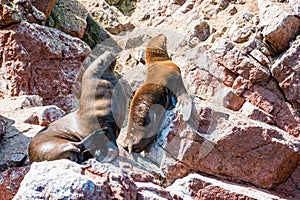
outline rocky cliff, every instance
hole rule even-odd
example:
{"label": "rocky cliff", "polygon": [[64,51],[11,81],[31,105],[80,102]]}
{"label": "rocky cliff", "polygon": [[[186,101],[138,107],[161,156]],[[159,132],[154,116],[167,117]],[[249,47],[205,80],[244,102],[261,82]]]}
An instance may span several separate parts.
{"label": "rocky cliff", "polygon": [[[0,199],[192,199],[300,199],[300,80],[300,4],[298,0],[281,1],[269,0],[245,1],[241,0],[205,0],[129,1],[125,0],[107,1],[64,0],[50,1],[38,1],[32,0],[14,1],[4,0],[0,6],[0,54],[1,58],[0,79],[0,143]],[[77,108],[82,74],[91,62],[105,51],[113,51],[117,56],[116,71],[120,76],[129,101],[133,94],[144,81],[146,69],[143,52],[148,41],[154,36],[162,32],[167,38],[169,55],[180,68],[185,85],[193,100],[192,115],[188,122],[183,121],[175,110],[168,111],[160,131],[148,152],[129,154],[121,150],[118,158],[111,163],[100,163],[92,159],[80,164],[65,160],[28,164],[27,150],[30,140],[40,129]]]}

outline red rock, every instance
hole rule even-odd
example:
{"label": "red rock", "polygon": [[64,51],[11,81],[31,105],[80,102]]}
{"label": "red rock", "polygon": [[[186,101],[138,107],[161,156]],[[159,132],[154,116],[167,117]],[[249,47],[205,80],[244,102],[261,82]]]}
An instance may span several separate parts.
{"label": "red rock", "polygon": [[27,174],[21,184],[20,188],[14,198],[15,199],[28,199],[43,198],[64,199],[62,198],[73,199],[136,199],[137,195],[137,187],[132,179],[120,169],[110,164],[97,162],[98,161],[90,160],[86,165],[80,165],[74,162],[67,160],[58,160],[56,161],[34,163],[31,165],[31,169]]}
{"label": "red rock", "polygon": [[7,84],[7,88],[2,88],[6,95],[12,96],[16,96],[24,94],[36,94],[42,97],[45,105],[56,105],[66,111],[70,111],[73,105],[74,93],[77,92],[80,85],[78,78],[82,71],[82,61],[86,58],[90,51],[89,47],[79,39],[71,37],[57,30],[34,24],[25,23],[13,25],[0,31],[0,47],[1,45],[0,55],[3,59],[3,63],[5,74],[10,79],[6,79]]}
{"label": "red rock", "polygon": [[275,188],[275,191],[284,196],[285,198],[290,199],[300,199],[300,165],[299,163],[297,167],[295,170],[289,178],[284,182]]}
{"label": "red rock", "polygon": [[245,54],[238,50],[234,48],[226,54],[222,60],[216,62],[221,63],[226,67],[226,68],[248,80],[252,83],[262,82],[268,80],[270,75],[269,71],[263,66],[255,60],[250,57],[246,56]]}
{"label": "red rock", "polygon": [[46,17],[46,21],[47,20],[56,2],[56,0],[31,0],[32,4],[40,11],[44,13]]}
{"label": "red rock", "polygon": [[230,87],[233,85],[236,78],[236,75],[234,73],[223,66],[219,66],[219,69],[222,73],[222,79],[223,83],[225,86]]}
{"label": "red rock", "polygon": [[233,83],[232,87],[235,91],[234,90],[235,94],[236,94],[241,96],[246,89],[250,87],[251,84],[249,80],[246,79],[241,76],[237,76]]}
{"label": "red rock", "polygon": [[13,6],[11,6],[11,2],[8,0],[4,1],[1,1],[0,8],[1,13],[0,14],[0,27],[8,26],[8,25],[19,22],[23,19],[22,18],[21,14],[17,8]]}
{"label": "red rock", "polygon": [[222,181],[212,178],[206,177],[202,175],[196,174],[191,173],[191,174],[184,178],[176,180],[172,185],[166,188],[172,195],[176,195],[183,199],[199,199],[203,200],[210,199],[232,199],[249,200],[262,199],[269,200],[282,199],[275,194],[272,194],[267,191],[263,191],[254,187],[234,183],[226,181]]}
{"label": "red rock", "polygon": [[276,4],[269,1],[259,0],[258,5],[260,13],[260,25],[263,29],[262,33],[264,37],[264,40],[275,53],[279,53],[283,51],[289,47],[289,43],[295,39],[300,32],[300,19],[288,4]]}
{"label": "red rock", "polygon": [[300,135],[300,118],[295,110],[291,106],[289,103],[285,102],[284,98],[275,82],[271,80],[270,82],[259,85],[255,85],[248,90],[243,93],[244,98],[257,107],[268,113],[274,117],[274,125],[281,129],[285,130],[292,135],[296,136],[296,137]]}
{"label": "red rock", "polygon": [[24,20],[29,21],[27,22],[33,23],[44,24],[46,20],[46,18],[45,14],[35,7],[30,0],[17,1],[11,2],[13,1],[6,1],[6,0],[1,2],[1,12],[0,23],[0,27],[3,26],[3,27],[8,26],[12,24],[18,23]]}
{"label": "red rock", "polygon": [[27,173],[30,169],[30,165],[25,167],[13,168],[9,169],[4,172],[0,174],[0,199],[4,199],[3,200],[7,199],[11,199],[14,197],[18,190],[21,182]]}
{"label": "red rock", "polygon": [[173,200],[178,198],[172,198],[174,197],[170,195],[170,193],[163,188],[157,185],[150,183],[136,183],[137,187],[138,187],[137,192],[138,190],[137,199],[138,200],[156,199],[160,199]]}
{"label": "red rock", "polygon": [[230,91],[225,97],[223,101],[224,103],[224,107],[225,107],[232,110],[236,111],[240,110],[243,105],[245,101],[245,99],[241,97],[237,96],[237,95]]}
{"label": "red rock", "polygon": [[284,92],[286,97],[293,105],[296,109],[300,110],[300,67],[299,69],[300,63],[300,37],[298,37],[298,38],[292,45],[272,66],[271,70],[273,75],[278,82],[280,86]]}
{"label": "red rock", "polygon": [[280,128],[287,131],[287,132],[296,137],[298,137],[300,134],[300,118],[299,114],[295,111],[289,103],[282,101],[277,101],[274,106],[275,108],[273,112],[271,113],[275,118],[275,125]]}
{"label": "red rock", "polygon": [[252,104],[246,101],[243,105],[240,111],[242,114],[250,119],[263,122],[269,124],[274,124],[274,116],[266,112],[261,109],[260,109]]}
{"label": "red rock", "polygon": [[38,107],[23,109],[19,111],[14,113],[14,116],[16,116],[11,118],[20,119],[21,122],[38,125],[42,126],[46,126],[55,121],[59,119],[65,115],[65,112],[56,106],[46,106],[42,107]]}
{"label": "red rock", "polygon": [[[249,120],[240,116],[234,116],[231,112],[214,110],[214,106],[208,103],[195,100],[196,110],[200,112],[198,119],[206,124],[205,132],[197,132],[198,124],[191,124],[188,127],[180,124],[185,123],[179,121],[174,124],[170,124],[169,127],[163,130],[161,138],[154,142],[153,146],[161,146],[165,152],[159,154],[163,156],[154,156],[155,152],[150,151],[149,158],[156,161],[170,182],[179,177],[183,177],[192,171],[198,171],[228,179],[247,182],[262,188],[274,188],[290,176],[294,170],[299,158],[299,140],[290,136],[285,132],[268,125]],[[202,119],[206,117],[206,121]]]}

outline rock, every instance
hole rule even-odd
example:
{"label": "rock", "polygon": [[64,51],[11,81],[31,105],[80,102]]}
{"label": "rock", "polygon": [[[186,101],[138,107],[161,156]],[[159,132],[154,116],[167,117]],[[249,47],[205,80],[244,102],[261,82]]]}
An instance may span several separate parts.
{"label": "rock", "polygon": [[9,118],[14,119],[19,122],[26,123],[43,126],[46,126],[55,121],[59,119],[65,115],[65,112],[56,106],[42,106],[40,107],[28,108],[16,111],[16,112],[9,113],[5,115],[5,116]]}
{"label": "rock", "polygon": [[225,67],[233,72],[233,73],[238,74],[244,78],[245,79],[249,80],[252,85],[254,83],[268,81],[270,77],[270,73],[268,69],[263,66],[254,59],[251,58],[246,55],[241,51],[240,51],[235,48],[234,48],[224,56],[223,60],[217,61],[218,63],[222,63]]}
{"label": "rock", "polygon": [[243,93],[244,98],[251,103],[257,107],[268,113],[274,117],[274,125],[286,131],[290,134],[296,137],[300,136],[300,118],[296,111],[292,108],[290,104],[286,102],[283,95],[279,89],[276,82],[272,80],[268,82],[263,84],[258,84],[254,85],[248,90]]}
{"label": "rock", "polygon": [[243,105],[240,111],[241,113],[242,114],[250,119],[251,119],[273,125],[275,123],[274,116],[270,114],[255,106],[247,101],[243,104]]}
{"label": "rock", "polygon": [[117,34],[123,31],[131,30],[134,29],[134,26],[126,16],[125,16],[118,10],[114,7],[109,5],[103,0],[100,1],[80,1],[84,6],[91,14],[95,19],[95,20],[99,22],[102,27],[112,34]]}
{"label": "rock", "polygon": [[75,0],[57,0],[55,5],[47,22],[48,26],[56,28],[72,36],[80,38],[83,38],[85,31],[87,27],[87,21],[86,21],[88,14],[88,12],[83,5]]}
{"label": "rock", "polygon": [[[270,189],[275,187],[291,175],[295,168],[299,159],[299,140],[290,136],[285,132],[268,125],[261,123],[250,121],[234,115],[228,111],[216,111],[217,107],[204,102],[194,100],[196,109],[199,114],[194,113],[190,123],[193,128],[187,127],[184,123],[179,121],[174,124],[170,123],[163,130],[159,139],[153,143],[153,149],[163,149],[162,153],[149,152],[149,159],[156,161],[170,182],[177,178],[184,177],[192,171],[198,171],[237,181],[242,181],[250,183],[258,187]],[[198,123],[196,119],[201,119]],[[203,110],[206,111],[204,115]]]}
{"label": "rock", "polygon": [[84,41],[89,45],[91,49],[94,49],[98,43],[101,39],[102,31],[103,31],[101,27],[93,18],[90,14],[88,14],[87,19],[87,27],[85,31],[84,35],[82,39]]}
{"label": "rock", "polygon": [[10,1],[8,0],[6,1],[2,1],[0,5],[1,14],[0,15],[0,26],[1,28],[6,26],[11,25],[11,24],[20,22],[22,19],[22,15],[18,9],[17,10],[16,6],[12,5]]}
{"label": "rock", "polygon": [[300,6],[298,1],[296,0],[289,0],[288,3],[289,3],[291,8],[293,9],[294,13],[298,16],[300,16]]}
{"label": "rock", "polygon": [[190,43],[194,46],[195,46],[199,43],[205,41],[210,35],[210,28],[209,24],[205,21],[201,21],[199,24],[195,25],[195,26],[192,33],[190,37],[189,43]]}
{"label": "rock", "polygon": [[25,162],[27,155],[20,153],[15,153],[11,155],[9,161],[12,167],[13,166],[23,166],[21,165]]}
{"label": "rock", "polygon": [[217,0],[218,5],[218,9],[216,10],[220,11],[223,10],[227,8],[231,1],[232,0]]}
{"label": "rock", "polygon": [[245,199],[250,200],[261,199],[270,200],[281,199],[280,196],[275,195],[268,193],[270,192],[260,190],[256,188],[249,186],[239,185],[239,184],[221,181],[211,178],[196,174],[191,173],[191,174],[181,179],[176,180],[172,185],[165,189],[170,192],[173,196],[175,194],[183,199],[189,200],[196,199]]}
{"label": "rock", "polygon": [[33,163],[30,170],[27,174],[22,182],[19,190],[13,199],[22,199],[47,198],[61,199],[66,198],[72,199],[74,198],[78,199],[82,198],[87,199],[135,199],[137,195],[137,187],[131,178],[119,169],[110,164],[106,164],[97,162],[90,162],[85,165],[80,165],[68,160],[59,160],[47,162]]}
{"label": "rock", "polygon": [[[131,16],[134,11],[135,11],[136,7],[136,1],[126,0],[116,0],[115,2],[119,1],[118,2],[118,3],[113,5],[115,6],[126,16]],[[106,2],[108,2],[110,4],[107,0]]]}
{"label": "rock", "polygon": [[121,1],[119,0],[106,0],[106,2],[110,5],[115,5],[119,3]]}
{"label": "rock", "polygon": [[219,40],[215,43],[213,45],[210,50],[210,52],[216,56],[222,57],[226,55],[228,52],[234,48],[234,46],[233,42],[227,39],[223,39]]}
{"label": "rock", "polygon": [[4,200],[5,199],[12,199],[18,191],[20,184],[24,177],[30,169],[30,165],[25,167],[13,168],[9,169],[4,172],[0,174],[0,198]]}
{"label": "rock", "polygon": [[43,100],[40,96],[36,95],[21,95],[21,96],[5,98],[0,100],[0,106],[1,108],[0,113],[11,112],[22,109],[26,108],[30,108],[39,106],[43,106]]}
{"label": "rock", "polygon": [[261,65],[267,67],[268,69],[270,65],[271,65],[269,60],[267,56],[262,53],[262,52],[257,49],[253,49],[255,50],[251,51],[250,55],[261,64]]}
{"label": "rock", "polygon": [[231,6],[233,7],[230,7],[229,12],[231,15],[235,15],[237,12],[237,8],[235,6]]}
{"label": "rock", "polygon": [[47,20],[50,15],[51,12],[55,5],[56,1],[57,0],[50,0],[52,1],[46,0],[31,0],[33,6],[40,11],[46,15],[45,20]]}
{"label": "rock", "polygon": [[251,34],[251,26],[250,26],[245,23],[242,23],[238,22],[232,26],[229,33],[230,37],[232,41],[238,43],[242,43],[248,41],[249,38]]}
{"label": "rock", "polygon": [[300,186],[299,188],[300,182],[300,167],[299,163],[297,167],[295,170],[289,178],[284,182],[275,188],[275,191],[282,195],[286,198],[289,199],[299,199],[300,197]]}
{"label": "rock", "polygon": [[86,58],[90,51],[89,47],[79,39],[71,37],[55,29],[49,28],[35,24],[30,24],[26,22],[20,24],[16,24],[0,30],[1,48],[0,54],[3,58],[1,73],[1,90],[8,96],[17,96],[27,94],[35,94],[42,97],[45,105],[56,105],[66,111],[71,111],[75,97],[74,93],[78,91],[80,84],[78,80],[82,71],[82,61]]}
{"label": "rock", "polygon": [[228,92],[226,96],[225,95],[223,102],[224,100],[224,107],[225,107],[229,109],[236,111],[240,110],[243,105],[245,101],[245,99],[243,98],[238,96],[231,91],[229,92]]}
{"label": "rock", "polygon": [[0,141],[1,150],[0,153],[0,173],[12,167],[18,167],[23,166],[28,164],[27,159],[29,141],[31,140],[30,135],[36,134],[41,128],[41,126],[32,125],[22,126],[17,122],[11,119],[5,117],[1,117],[1,121],[3,121],[5,125],[4,135]]}
{"label": "rock", "polygon": [[184,13],[184,14],[188,12],[193,9],[195,2],[195,0],[187,0],[182,6],[179,10],[180,10],[180,12]]}
{"label": "rock", "polygon": [[[44,13],[39,10],[34,6],[30,0],[15,1],[11,1],[5,0],[1,2],[0,9],[1,7],[0,27],[5,27],[10,25],[13,24],[21,22],[23,20],[25,20],[31,23],[35,23],[42,24],[46,21],[46,17]],[[45,6],[45,2],[42,3],[44,4],[40,4],[41,6]]]}
{"label": "rock", "polygon": [[297,38],[297,39],[287,51],[278,59],[276,61],[272,66],[271,69],[272,74],[278,82],[280,87],[281,87],[288,101],[291,102],[294,107],[298,110],[300,110],[300,86],[299,88],[300,82],[300,70],[298,66],[300,65],[300,37]]}
{"label": "rock", "polygon": [[169,200],[180,199],[178,198],[174,197],[167,191],[163,188],[159,186],[152,183],[145,183],[137,182],[136,184],[138,189],[136,190],[138,191],[137,198],[138,200],[155,199],[160,200],[158,199],[165,200]]}
{"label": "rock", "polygon": [[299,16],[296,16],[293,10],[289,6],[288,4],[274,4],[269,1],[258,0],[258,5],[260,13],[260,25],[263,29],[262,33],[264,37],[264,42],[276,53],[280,53],[288,48],[291,41],[293,41],[300,32],[300,20]]}

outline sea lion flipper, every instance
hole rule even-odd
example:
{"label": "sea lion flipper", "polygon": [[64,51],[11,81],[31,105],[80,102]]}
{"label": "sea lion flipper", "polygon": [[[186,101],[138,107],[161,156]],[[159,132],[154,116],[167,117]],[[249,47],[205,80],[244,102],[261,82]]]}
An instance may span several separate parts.
{"label": "sea lion flipper", "polygon": [[81,143],[82,148],[89,152],[89,153],[95,157],[97,161],[102,162],[110,162],[115,159],[118,155],[119,154],[117,145],[116,145],[115,141],[112,141],[108,138],[103,130],[100,129],[95,131],[90,135],[84,139]]}
{"label": "sea lion flipper", "polygon": [[192,100],[189,94],[187,93],[183,93],[183,94],[177,97],[177,102],[176,107],[175,107],[182,116],[184,121],[188,121],[191,115],[192,107]]}

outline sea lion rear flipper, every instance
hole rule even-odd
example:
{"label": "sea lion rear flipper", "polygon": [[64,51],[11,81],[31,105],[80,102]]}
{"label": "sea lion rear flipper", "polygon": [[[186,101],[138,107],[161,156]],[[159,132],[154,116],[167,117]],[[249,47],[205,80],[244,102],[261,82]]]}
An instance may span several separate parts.
{"label": "sea lion rear flipper", "polygon": [[177,97],[177,103],[175,108],[182,116],[184,121],[188,121],[191,115],[192,107],[192,100],[189,94],[188,93],[184,93]]}

